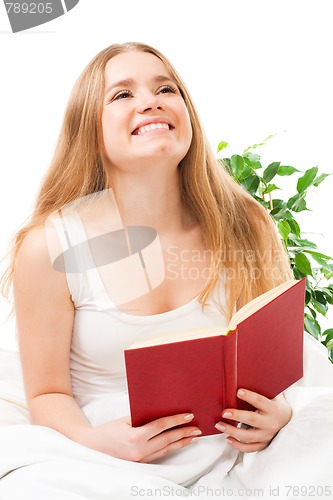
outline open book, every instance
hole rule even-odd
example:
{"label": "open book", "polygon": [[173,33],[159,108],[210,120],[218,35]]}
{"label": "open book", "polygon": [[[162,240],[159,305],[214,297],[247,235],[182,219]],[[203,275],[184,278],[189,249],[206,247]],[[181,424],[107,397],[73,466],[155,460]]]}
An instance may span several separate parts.
{"label": "open book", "polygon": [[246,388],[272,399],[303,376],[303,338],[305,283],[305,278],[298,281],[292,279],[255,298],[234,314],[227,328],[211,327],[185,330],[137,342],[124,351],[131,412],[132,426],[139,426],[163,416],[184,412],[193,413],[195,418],[191,421],[191,425],[197,425],[204,435],[219,433],[215,428],[216,422],[220,421],[223,410],[227,408],[254,409],[236,397],[237,388]]}

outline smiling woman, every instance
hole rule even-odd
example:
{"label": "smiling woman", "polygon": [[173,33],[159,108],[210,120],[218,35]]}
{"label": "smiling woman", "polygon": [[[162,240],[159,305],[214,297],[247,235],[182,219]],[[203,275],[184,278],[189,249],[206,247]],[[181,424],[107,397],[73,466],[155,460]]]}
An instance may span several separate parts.
{"label": "smiling woman", "polygon": [[[43,182],[30,223],[17,234],[12,261],[3,283],[7,288],[13,283],[18,334],[26,398],[32,425],[22,426],[20,440],[15,432],[15,452],[8,432],[0,438],[5,455],[10,457],[2,484],[13,494],[31,487],[31,498],[35,498],[36,487],[44,499],[57,473],[60,489],[54,498],[63,497],[64,488],[74,498],[87,487],[95,500],[111,497],[131,498],[134,485],[147,488],[171,486],[185,496],[187,486],[235,488],[241,484],[263,487],[281,481],[293,484],[311,478],[311,485],[320,485],[330,477],[324,466],[317,475],[318,455],[324,463],[333,441],[323,441],[323,422],[333,417],[332,393],[307,376],[287,392],[271,399],[243,387],[237,397],[254,406],[256,412],[221,407],[220,434],[199,438],[202,430],[191,424],[194,417],[190,408],[180,414],[168,415],[137,428],[131,425],[123,351],[135,341],[178,330],[197,327],[226,326],[234,310],[292,276],[288,260],[272,220],[261,205],[236,184],[210,151],[189,93],[175,69],[160,52],[144,44],[130,43],[108,47],[97,55],[79,77],[69,101],[53,162]],[[332,366],[305,337],[305,354],[328,381]],[[308,457],[303,452],[305,439],[319,452]],[[286,454],[297,467],[286,464]],[[317,409],[325,403],[325,416]],[[102,479],[89,484],[89,476]],[[318,386],[315,391],[307,391],[310,384]],[[33,449],[34,457],[24,451]],[[134,482],[128,485],[128,473]]]}

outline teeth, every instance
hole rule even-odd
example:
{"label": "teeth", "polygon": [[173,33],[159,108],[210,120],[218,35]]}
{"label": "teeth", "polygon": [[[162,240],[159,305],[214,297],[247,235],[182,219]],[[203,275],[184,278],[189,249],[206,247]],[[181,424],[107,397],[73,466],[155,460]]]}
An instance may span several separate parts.
{"label": "teeth", "polygon": [[137,135],[141,135],[151,130],[161,128],[169,130],[169,125],[166,123],[152,123],[147,125],[146,125],[139,128],[137,134]]}

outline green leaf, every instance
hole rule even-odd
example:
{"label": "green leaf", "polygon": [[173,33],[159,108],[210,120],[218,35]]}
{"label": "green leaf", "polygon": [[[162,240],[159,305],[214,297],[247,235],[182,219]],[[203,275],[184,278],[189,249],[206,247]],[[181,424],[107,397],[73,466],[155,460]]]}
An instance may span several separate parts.
{"label": "green leaf", "polygon": [[276,221],[285,219],[286,217],[286,210],[283,209],[283,210],[277,212],[273,214]]}
{"label": "green leaf", "polygon": [[297,236],[299,237],[300,235],[300,229],[299,225],[295,219],[292,218],[288,220],[288,223],[290,227],[292,233]]}
{"label": "green leaf", "polygon": [[316,289],[314,292],[314,295],[317,301],[323,304],[326,304],[327,302],[326,298],[324,294],[321,290]]}
{"label": "green leaf", "polygon": [[284,217],[278,217],[277,214],[280,216],[280,213],[284,214],[287,209],[287,205],[285,201],[283,200],[278,199],[274,199],[272,204],[273,206],[273,208],[271,212],[270,212],[273,217],[274,215],[274,218],[282,218]]}
{"label": "green leaf", "polygon": [[312,275],[312,271],[310,262],[304,253],[300,252],[295,257],[295,264],[299,271],[304,275]]}
{"label": "green leaf", "polygon": [[287,240],[288,236],[289,235],[291,230],[290,226],[288,222],[284,220],[278,222],[277,226],[280,234],[284,240]]}
{"label": "green leaf", "polygon": [[328,260],[333,260],[333,257],[327,255],[319,252],[316,252],[312,250],[308,250],[307,253],[311,254],[315,259],[318,258]]}
{"label": "green leaf", "polygon": [[305,172],[303,176],[298,179],[297,186],[297,190],[299,193],[303,193],[309,186],[313,184],[313,182],[315,179],[318,171],[318,167],[312,167]]}
{"label": "green leaf", "polygon": [[305,297],[305,303],[306,305],[310,302],[312,295],[310,291],[306,290]]}
{"label": "green leaf", "polygon": [[281,199],[274,199],[273,202],[273,209],[279,209],[279,210],[283,207],[287,207],[287,205],[285,201]]}
{"label": "green leaf", "polygon": [[293,216],[290,211],[286,210],[285,213],[285,218],[289,220],[289,219],[293,219]]}
{"label": "green leaf", "polygon": [[322,337],[326,336],[325,340],[325,343],[327,343],[333,339],[333,328],[331,328],[326,330],[322,333]]}
{"label": "green leaf", "polygon": [[326,315],[328,308],[327,304],[322,304],[321,302],[317,301],[314,299],[312,299],[312,303],[314,307],[318,312],[324,316],[326,316]]}
{"label": "green leaf", "polygon": [[256,153],[249,152],[244,155],[243,156],[244,160],[246,159],[252,162],[256,162],[260,161],[260,155]]}
{"label": "green leaf", "polygon": [[313,242],[310,241],[306,239],[296,238],[292,238],[295,243],[296,244],[301,247],[303,248],[303,252],[305,248],[310,249],[316,249],[317,247],[317,245]]}
{"label": "green leaf", "polygon": [[333,175],[331,174],[324,173],[322,174],[315,178],[315,179],[313,183],[314,186],[317,187],[319,186],[324,179],[330,175]]}
{"label": "green leaf", "polygon": [[[282,209],[282,210],[278,212],[273,214],[275,220],[288,219],[288,220],[292,218],[292,214],[286,209]],[[271,213],[272,215],[272,212]]]}
{"label": "green leaf", "polygon": [[247,165],[252,167],[253,169],[257,169],[262,168],[262,166],[260,161],[260,157],[258,154],[250,153],[250,152],[243,156],[244,161]]}
{"label": "green leaf", "polygon": [[313,318],[316,319],[317,315],[317,313],[312,307],[311,308],[309,304],[307,307],[307,308],[310,312]]}
{"label": "green leaf", "polygon": [[332,273],[333,271],[333,263],[328,263],[324,260],[319,258],[315,258],[316,262],[318,262],[322,268]]}
{"label": "green leaf", "polygon": [[322,271],[324,276],[327,279],[325,280],[330,280],[333,276],[333,272],[323,269]]}
{"label": "green leaf", "polygon": [[275,190],[280,190],[280,188],[274,184],[268,184],[266,188],[263,191],[264,194],[267,194]]}
{"label": "green leaf", "polygon": [[278,169],[278,175],[283,176],[289,176],[296,172],[300,172],[299,170],[291,166],[280,165]]}
{"label": "green leaf", "polygon": [[304,200],[305,193],[301,193],[303,194],[299,194],[295,195],[288,200],[287,205],[289,209],[294,211],[295,212],[299,212],[307,209],[305,198]]}
{"label": "green leaf", "polygon": [[255,173],[251,175],[250,175],[242,182],[242,186],[249,192],[252,194],[254,194],[257,190],[260,182],[260,178]]}
{"label": "green leaf", "polygon": [[274,178],[278,171],[279,165],[280,167],[280,162],[273,162],[264,170],[263,175],[263,179],[265,183],[267,183],[271,181]]}
{"label": "green leaf", "polygon": [[308,250],[304,250],[304,252],[308,253],[313,257],[316,262],[320,264],[321,267],[331,272],[333,272],[333,262],[332,264],[328,263],[327,262],[326,260],[316,256],[315,254],[317,253],[309,251]]}
{"label": "green leaf", "polygon": [[326,298],[327,302],[332,305],[333,303],[333,295],[332,291],[328,288],[326,287],[322,287],[321,289]]}
{"label": "green leaf", "polygon": [[254,173],[254,171],[252,167],[245,164],[243,169],[239,176],[239,181],[241,182],[247,178],[250,174]]}
{"label": "green leaf", "polygon": [[218,143],[217,153],[218,152],[219,152],[224,149],[228,147],[228,142],[222,141]]}
{"label": "green leaf", "polygon": [[233,155],[230,160],[230,165],[232,173],[236,180],[238,181],[244,167],[244,161],[242,157],[238,155]]}
{"label": "green leaf", "polygon": [[305,330],[317,339],[320,337],[321,329],[319,323],[313,318],[310,315],[306,314],[305,317],[304,324]]}

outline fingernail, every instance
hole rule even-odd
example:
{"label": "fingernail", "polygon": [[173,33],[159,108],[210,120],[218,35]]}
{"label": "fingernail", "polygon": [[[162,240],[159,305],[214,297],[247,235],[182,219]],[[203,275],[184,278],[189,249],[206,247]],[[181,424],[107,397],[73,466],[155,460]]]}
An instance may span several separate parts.
{"label": "fingernail", "polygon": [[197,441],[200,439],[197,437],[196,437],[192,438],[193,439],[189,442],[192,443]]}
{"label": "fingernail", "polygon": [[187,414],[184,418],[185,421],[189,421],[193,419],[194,417],[194,415],[192,414]]}
{"label": "fingernail", "polygon": [[245,391],[241,389],[239,389],[237,393],[237,395],[241,397],[245,396]]}
{"label": "fingernail", "polygon": [[197,430],[195,430],[191,432],[191,435],[196,436],[203,434],[201,433],[203,432],[199,429]]}
{"label": "fingernail", "polygon": [[222,415],[224,418],[228,418],[232,417],[232,413],[228,412],[226,412]]}
{"label": "fingernail", "polygon": [[232,444],[232,441],[230,439],[226,439],[226,441],[230,444]]}
{"label": "fingernail", "polygon": [[221,424],[217,423],[215,426],[215,428],[222,432],[226,431],[225,430],[225,427]]}

